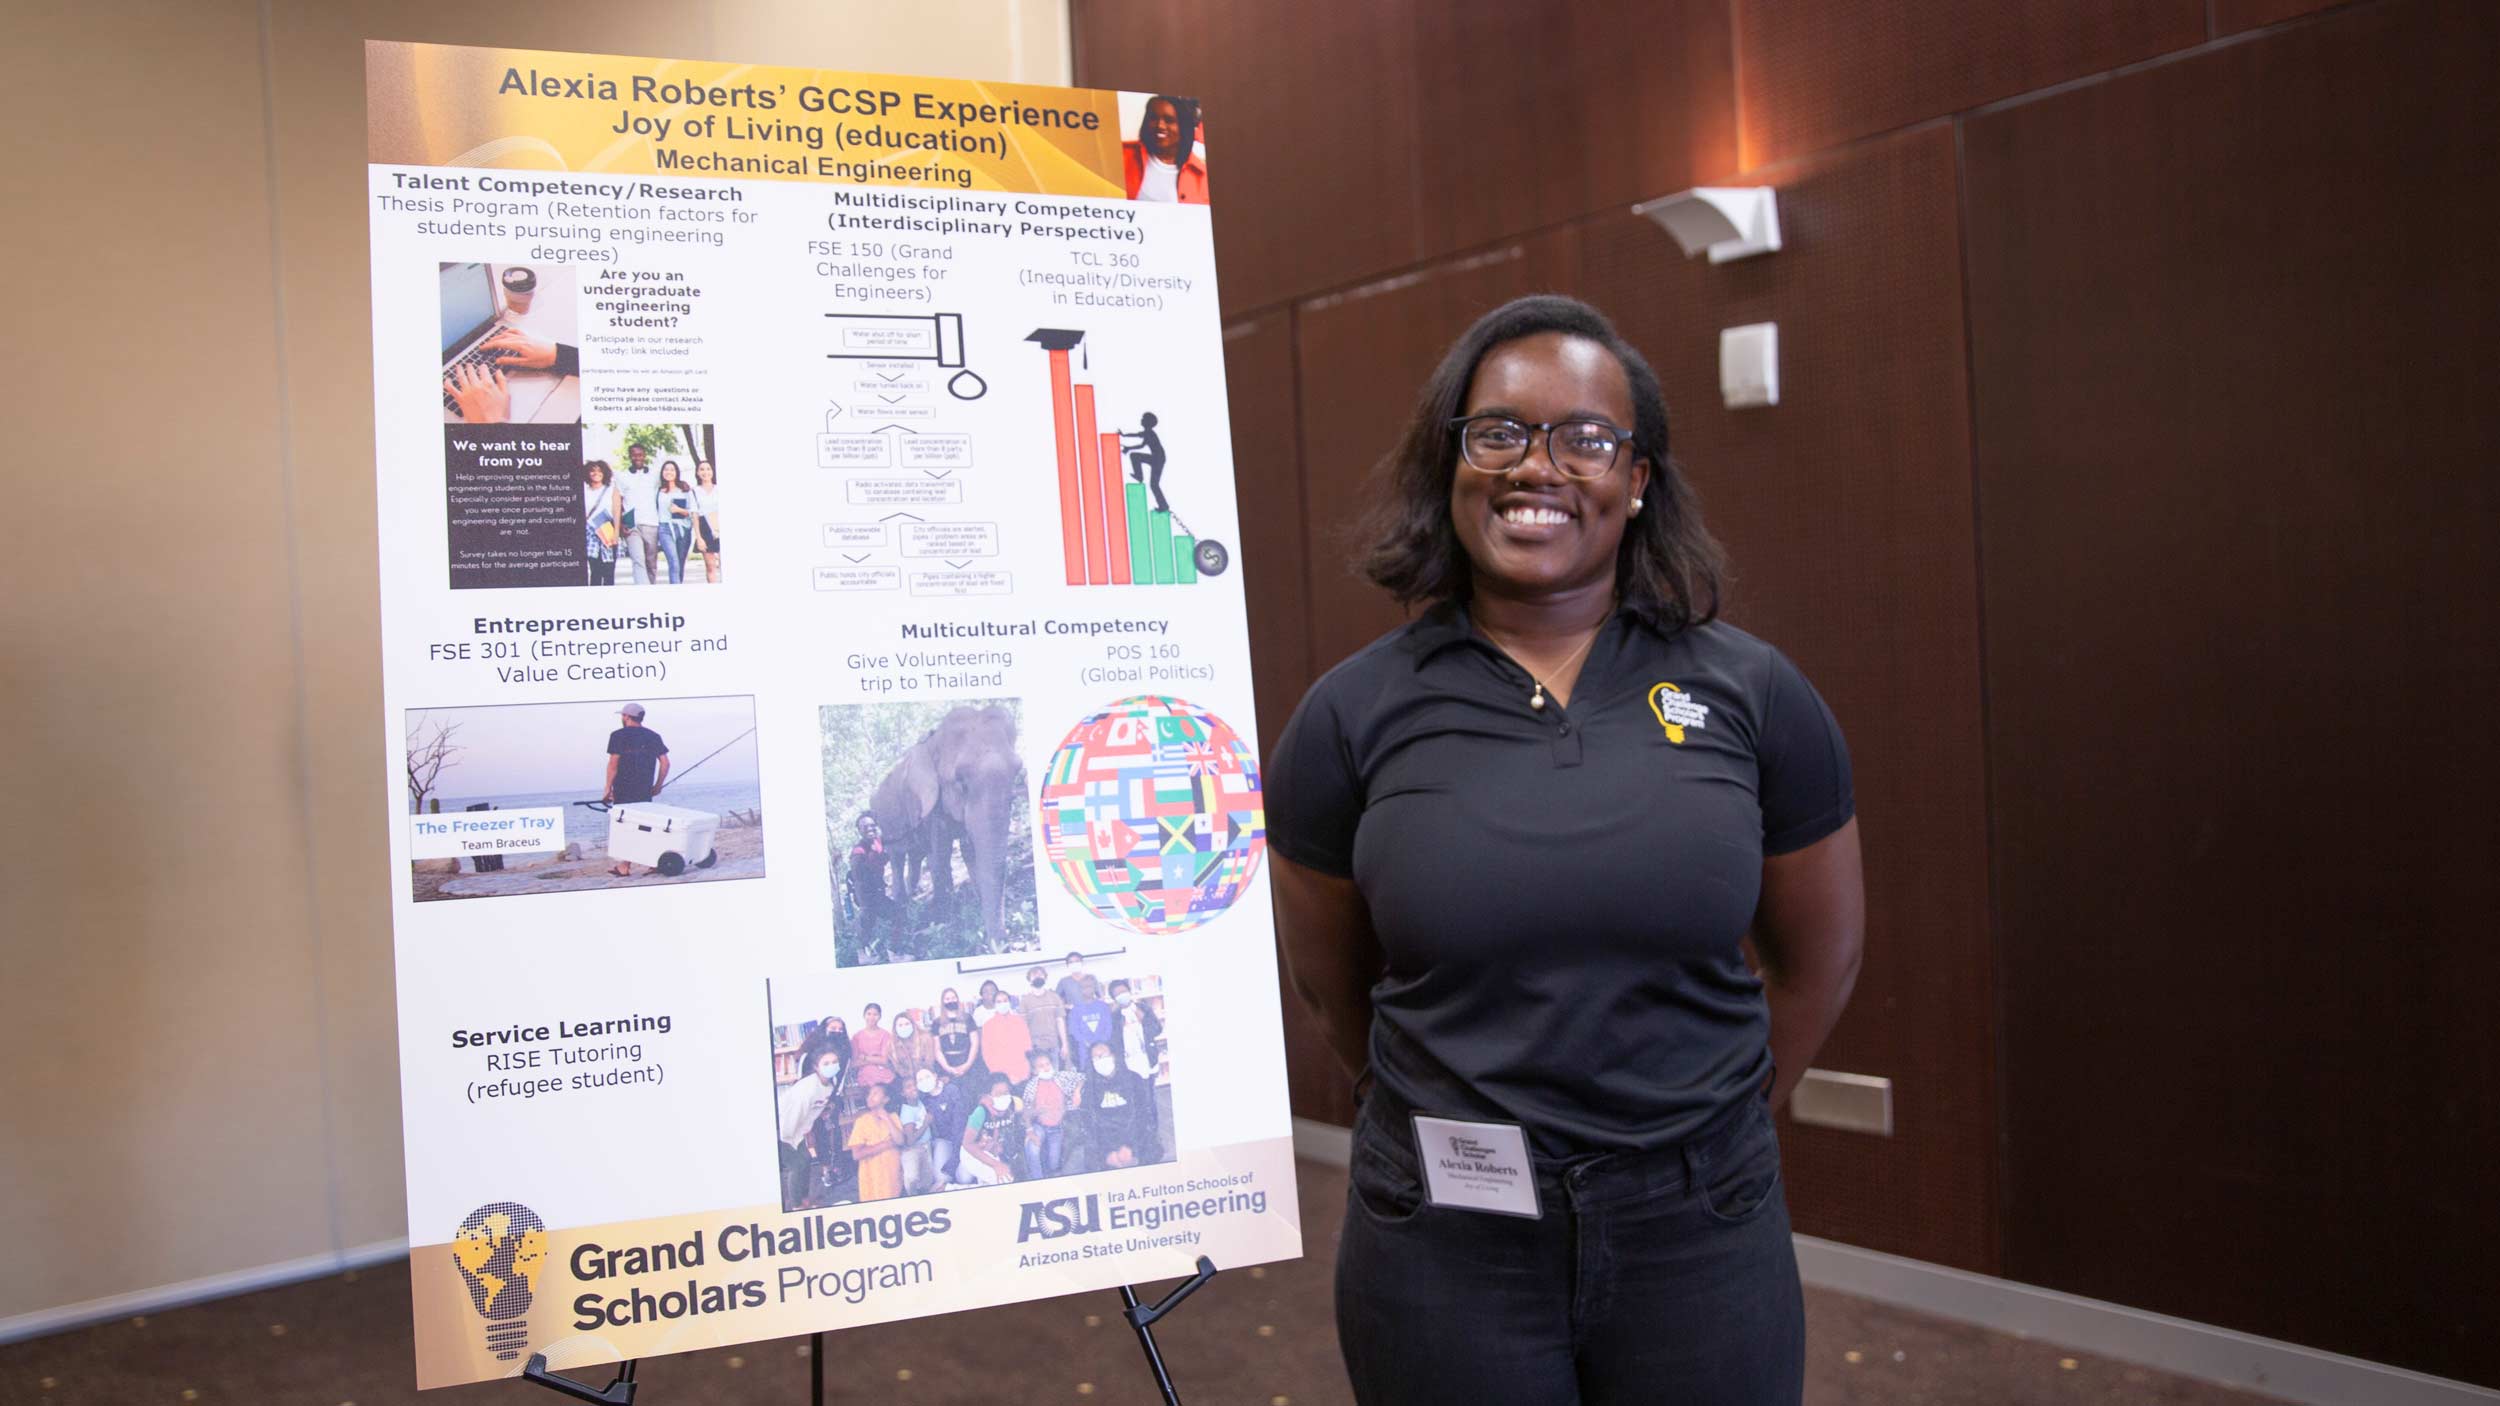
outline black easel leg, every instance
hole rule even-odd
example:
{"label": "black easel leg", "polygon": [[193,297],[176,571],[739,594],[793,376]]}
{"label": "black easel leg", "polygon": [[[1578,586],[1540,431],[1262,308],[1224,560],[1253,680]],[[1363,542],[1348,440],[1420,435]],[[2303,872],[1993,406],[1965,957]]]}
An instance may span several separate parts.
{"label": "black easel leg", "polygon": [[811,1406],[825,1406],[824,1367],[825,1335],[821,1330],[812,1334],[809,1354],[811,1367]]}
{"label": "black easel leg", "polygon": [[596,1388],[549,1371],[544,1353],[534,1351],[526,1361],[522,1377],[549,1389],[581,1401],[608,1406],[632,1406],[637,1389],[636,1380],[638,1361],[628,1360],[622,1363],[618,1375],[605,1387]]}
{"label": "black easel leg", "polygon": [[1139,1301],[1132,1287],[1123,1285],[1119,1290],[1124,1306],[1124,1317],[1130,1321],[1147,1359],[1166,1406],[1182,1406],[1146,1320],[1140,1322]]}

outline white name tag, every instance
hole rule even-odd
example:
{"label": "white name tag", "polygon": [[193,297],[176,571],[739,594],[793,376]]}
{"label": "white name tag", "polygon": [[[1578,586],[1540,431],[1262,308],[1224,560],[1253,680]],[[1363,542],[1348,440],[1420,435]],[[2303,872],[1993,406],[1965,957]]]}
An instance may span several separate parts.
{"label": "white name tag", "polygon": [[1428,1201],[1434,1206],[1541,1219],[1541,1209],[1523,1127],[1508,1123],[1464,1121],[1418,1114],[1412,1118]]}

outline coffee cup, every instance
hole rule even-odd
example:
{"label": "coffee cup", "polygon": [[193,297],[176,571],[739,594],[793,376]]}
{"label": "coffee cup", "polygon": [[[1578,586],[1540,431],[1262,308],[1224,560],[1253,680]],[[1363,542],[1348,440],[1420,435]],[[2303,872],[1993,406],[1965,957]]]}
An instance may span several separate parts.
{"label": "coffee cup", "polygon": [[526,266],[511,266],[504,268],[500,276],[507,309],[515,315],[526,315],[531,307],[538,281],[534,270]]}

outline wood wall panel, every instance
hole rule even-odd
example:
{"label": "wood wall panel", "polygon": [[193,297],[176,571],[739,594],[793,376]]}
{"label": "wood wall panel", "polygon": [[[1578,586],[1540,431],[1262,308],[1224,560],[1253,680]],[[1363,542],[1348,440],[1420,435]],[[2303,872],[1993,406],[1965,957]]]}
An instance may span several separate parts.
{"label": "wood wall panel", "polygon": [[1736,54],[1743,105],[1742,157],[1751,167],[1913,124],[2202,42],[2207,38],[2205,0],[1923,0],[1912,5],[1890,0],[1737,0]]}
{"label": "wood wall panel", "polygon": [[2500,1046],[2489,1004],[2500,978],[2491,914],[2500,907],[2500,748],[2486,706],[2499,693],[2500,411],[2490,388],[2500,274],[2488,247],[2500,177],[2500,9],[2411,0],[2367,6],[1970,120],[1967,130],[1972,311],[2007,1111],[2007,1272],[2015,1278],[2477,1382],[2500,1384],[2500,1294],[2487,1259],[2500,1238]]}
{"label": "wood wall panel", "polygon": [[1178,92],[1202,99],[1222,302],[1227,312],[1268,307],[1306,292],[1412,262],[1417,255],[1414,0],[1267,0],[1255,5],[1212,0],[1071,0],[1076,82],[1083,86]]}
{"label": "wood wall panel", "polygon": [[2212,13],[2213,27],[2217,35],[2228,35],[2276,23],[2291,18],[2333,8],[2349,0],[2213,0]]}
{"label": "wood wall panel", "polygon": [[[1721,266],[1685,258],[1655,225],[1625,215],[1587,222],[1582,287],[1655,362],[1670,399],[1676,455],[1704,496],[1705,517],[1729,548],[1738,578],[1728,616],[1792,656],[1833,707],[1851,743],[1867,871],[1869,918],[1865,963],[1852,1004],[1817,1064],[1895,1080],[1896,1135],[1888,1139],[1784,1124],[1792,1212],[1801,1231],[1985,1273],[1997,1269],[1993,973],[1988,922],[1980,672],[1954,146],[1950,127],[1938,125],[1761,173],[1779,186],[1786,246],[1778,255]],[[1780,325],[1782,404],[1733,412],[1722,406],[1717,381],[1717,329],[1756,320]]]}
{"label": "wood wall panel", "polygon": [[1439,257],[1610,206],[1624,205],[1722,178],[1736,169],[1734,80],[1728,0],[1586,0],[1570,5],[1520,4],[1517,0],[1458,0],[1416,7],[1417,102],[1420,253]]}
{"label": "wood wall panel", "polygon": [[[1304,508],[1299,457],[1292,315],[1288,308],[1226,327],[1225,354],[1239,520],[1237,557],[1247,613],[1262,757],[1272,755],[1272,748],[1310,680]],[[1283,1021],[1290,1101],[1295,1115],[1341,1125],[1350,1123],[1354,1112],[1348,1083],[1316,1023],[1285,982],[1280,953],[1279,983],[1284,984]]]}
{"label": "wood wall panel", "polygon": [[1293,327],[1289,309],[1227,325],[1223,342],[1239,524],[1237,557],[1248,620],[1257,711],[1263,751],[1281,731],[1309,681],[1305,525],[1296,400]]}

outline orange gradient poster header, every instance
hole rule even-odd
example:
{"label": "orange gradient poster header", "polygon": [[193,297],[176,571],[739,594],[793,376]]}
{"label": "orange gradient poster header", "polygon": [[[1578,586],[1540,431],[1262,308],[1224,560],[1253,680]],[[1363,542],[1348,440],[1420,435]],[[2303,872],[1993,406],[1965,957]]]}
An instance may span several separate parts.
{"label": "orange gradient poster header", "polygon": [[1124,193],[1116,92],[758,65],[368,41],[369,159],[370,163],[635,176],[695,176],[1118,198]]}

